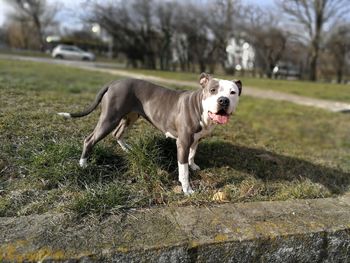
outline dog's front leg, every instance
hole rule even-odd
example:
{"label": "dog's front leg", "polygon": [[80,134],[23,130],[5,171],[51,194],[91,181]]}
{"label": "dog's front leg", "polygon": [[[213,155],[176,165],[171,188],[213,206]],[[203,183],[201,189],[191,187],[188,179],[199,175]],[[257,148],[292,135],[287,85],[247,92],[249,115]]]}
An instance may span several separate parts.
{"label": "dog's front leg", "polygon": [[190,168],[194,171],[200,170],[200,168],[194,161],[194,159],[198,145],[198,141],[194,141],[190,148],[189,155],[189,160],[188,158]]}
{"label": "dog's front leg", "polygon": [[182,188],[183,191],[185,195],[189,195],[193,193],[195,193],[194,192],[191,187],[189,181],[189,169],[188,160],[190,148],[190,146],[192,142],[190,139],[182,139],[178,138],[176,142],[177,144],[177,151],[178,163],[179,181],[181,182]]}

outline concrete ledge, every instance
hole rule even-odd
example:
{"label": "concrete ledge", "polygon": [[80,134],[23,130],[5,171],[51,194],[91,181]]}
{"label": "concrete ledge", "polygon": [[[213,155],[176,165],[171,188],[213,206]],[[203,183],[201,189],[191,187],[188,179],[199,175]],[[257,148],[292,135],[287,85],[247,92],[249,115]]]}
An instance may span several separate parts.
{"label": "concrete ledge", "polygon": [[90,219],[80,222],[74,222],[69,216],[61,214],[46,214],[42,215],[0,219],[0,262],[20,262],[24,261],[61,262],[350,262],[350,195],[337,198],[287,201],[283,202],[262,202],[215,205],[208,207],[171,207],[132,211],[124,214],[111,216],[102,220]]}

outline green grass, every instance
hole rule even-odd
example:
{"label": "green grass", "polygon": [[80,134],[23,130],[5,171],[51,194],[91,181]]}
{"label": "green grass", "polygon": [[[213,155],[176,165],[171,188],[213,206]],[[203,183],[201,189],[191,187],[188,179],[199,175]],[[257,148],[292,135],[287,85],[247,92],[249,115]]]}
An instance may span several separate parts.
{"label": "green grass", "polygon": [[[314,98],[346,102],[350,102],[350,85],[326,83],[322,82],[317,82],[289,80],[281,80],[262,78],[254,78],[235,75],[215,75],[216,77],[220,77],[226,79],[240,79],[243,83],[243,93],[244,91],[244,86],[249,86],[261,89],[271,90],[283,92]],[[198,81],[199,75],[195,73],[173,72],[167,71],[145,70],[133,69],[131,71],[143,74],[150,75],[173,79],[191,81]]]}
{"label": "green grass", "polygon": [[[292,80],[281,80],[262,78],[255,78],[243,76],[239,74],[235,75],[231,75],[215,74],[216,77],[220,77],[226,79],[238,79],[242,80],[244,86],[248,86],[260,89],[272,90],[277,91],[313,98],[337,101],[350,103],[350,85],[330,83],[319,81],[321,82],[316,82]],[[127,69],[130,71],[147,75],[152,75],[164,78],[191,81],[198,81],[199,75],[198,73],[183,72],[165,71],[140,69]],[[0,50],[0,53],[25,56],[44,57],[50,57],[48,54],[39,52],[7,50]],[[120,67],[121,61],[117,61],[105,58],[98,57],[98,62],[109,62],[111,67]],[[119,62],[116,65],[115,62]]]}
{"label": "green grass", "polygon": [[195,160],[203,170],[191,173],[191,182],[197,193],[189,198],[178,193],[176,150],[175,141],[166,138],[143,120],[137,122],[126,138],[134,149],[126,155],[110,135],[96,146],[86,169],[81,169],[78,165],[83,140],[95,126],[98,116],[98,110],[85,118],[66,121],[55,112],[81,110],[93,100],[98,89],[116,76],[58,66],[36,63],[0,60],[0,216],[9,216],[33,214],[56,211],[69,212],[82,216],[93,214],[104,215],[125,209],[163,205],[197,205],[213,203],[212,196],[219,191],[226,193],[228,202],[243,202],[259,200],[283,200],[299,198],[314,198],[335,196],[349,191],[350,179],[350,115],[336,113],[280,102],[242,97],[238,111],[227,126],[217,126],[211,137],[202,141]]}
{"label": "green grass", "polygon": [[[255,88],[278,91],[292,94],[314,98],[344,102],[350,103],[350,85],[321,82],[300,81],[294,80],[281,80],[262,78],[255,78],[238,75],[229,75],[217,74],[214,76],[226,79],[238,79],[242,80],[244,86],[250,86]],[[127,69],[130,71],[137,73],[148,75],[152,75],[165,78],[189,81],[198,81],[199,75],[198,73],[152,70],[140,69]],[[50,55],[42,52],[7,50],[0,50],[0,53],[26,56],[43,57],[50,57]],[[100,57],[96,58],[100,62],[107,62],[111,63],[111,66],[116,65],[117,68],[122,62],[117,60]],[[117,61],[118,65],[115,64]]]}

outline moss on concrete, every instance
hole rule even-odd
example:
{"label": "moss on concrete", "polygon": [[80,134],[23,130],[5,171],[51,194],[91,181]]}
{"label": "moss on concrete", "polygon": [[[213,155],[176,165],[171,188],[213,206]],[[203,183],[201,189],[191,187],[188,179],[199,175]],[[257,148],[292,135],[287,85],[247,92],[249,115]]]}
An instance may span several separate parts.
{"label": "moss on concrete", "polygon": [[37,250],[31,251],[26,251],[26,247],[31,246],[27,240],[17,240],[17,241],[0,246],[0,262],[4,261],[19,262],[28,261],[33,262],[42,261],[46,259],[57,260],[62,260],[66,259],[67,255],[66,251],[60,250],[53,250],[47,247],[43,247]]}
{"label": "moss on concrete", "polygon": [[280,202],[260,202],[234,205],[228,204],[206,207],[171,207],[159,209],[140,210],[125,214],[115,215],[100,220],[93,218],[78,221],[61,214],[50,214],[12,218],[4,218],[0,220],[0,262],[49,261],[74,260],[84,262],[172,262],[252,262],[256,261],[271,262],[346,262],[350,254],[350,196],[334,199],[327,199]]}

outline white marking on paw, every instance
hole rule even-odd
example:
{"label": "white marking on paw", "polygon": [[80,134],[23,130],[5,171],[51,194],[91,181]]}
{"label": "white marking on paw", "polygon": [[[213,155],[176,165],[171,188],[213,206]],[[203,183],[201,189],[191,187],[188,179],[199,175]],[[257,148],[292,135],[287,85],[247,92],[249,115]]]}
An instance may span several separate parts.
{"label": "white marking on paw", "polygon": [[71,117],[70,113],[64,112],[61,112],[57,113],[57,114],[65,118],[71,118]]}
{"label": "white marking on paw", "polygon": [[87,159],[85,158],[83,158],[79,160],[79,163],[80,167],[85,168],[87,167]]}
{"label": "white marking on paw", "polygon": [[118,143],[125,152],[129,152],[131,148],[123,139],[120,139],[116,141],[118,142]]}
{"label": "white marking on paw", "polygon": [[186,191],[182,190],[184,191],[184,195],[187,196],[194,194],[194,190],[189,186]]}
{"label": "white marking on paw", "polygon": [[178,161],[179,179],[180,183],[181,181],[182,189],[185,195],[189,195],[194,193],[194,192],[191,187],[189,183],[189,176],[188,163],[182,164],[179,162]]}

